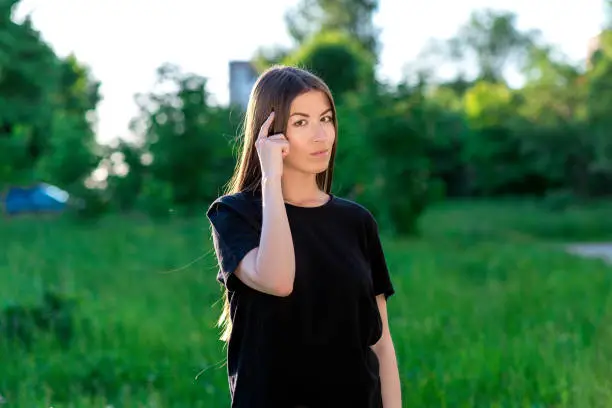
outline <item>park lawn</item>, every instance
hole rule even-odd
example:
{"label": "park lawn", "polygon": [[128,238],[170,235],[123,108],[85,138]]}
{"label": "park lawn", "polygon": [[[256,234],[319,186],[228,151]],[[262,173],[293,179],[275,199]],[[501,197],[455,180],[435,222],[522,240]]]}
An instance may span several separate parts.
{"label": "park lawn", "polygon": [[612,200],[602,200],[580,205],[569,205],[563,210],[549,210],[547,205],[541,202],[527,199],[508,199],[496,201],[476,200],[455,201],[440,203],[426,213],[420,220],[424,235],[429,238],[459,240],[504,240],[523,241],[536,239],[551,242],[563,242],[612,241]]}
{"label": "park lawn", "polygon": [[[566,240],[586,239],[584,220],[597,227],[593,235],[601,234],[600,210],[573,215],[528,213],[523,209],[500,211],[501,204],[461,204],[436,207],[423,218],[423,237],[403,240],[384,237],[384,244],[397,293],[389,302],[390,323],[398,356],[406,407],[599,407],[612,399],[612,332],[612,268],[599,261],[582,259],[563,253],[550,231],[578,231]],[[72,347],[63,348],[58,340],[69,336],[69,329],[58,335],[40,335],[27,350],[8,341],[4,332],[0,334],[0,394],[13,406],[94,407],[228,407],[224,352],[215,323],[221,303],[206,219],[148,221],[143,219],[113,217],[91,225],[76,225],[60,219],[36,223],[29,219],[3,221],[0,257],[0,306],[19,305],[26,307],[38,305],[45,290],[53,290],[75,299]],[[482,214],[497,214],[487,224]]]}

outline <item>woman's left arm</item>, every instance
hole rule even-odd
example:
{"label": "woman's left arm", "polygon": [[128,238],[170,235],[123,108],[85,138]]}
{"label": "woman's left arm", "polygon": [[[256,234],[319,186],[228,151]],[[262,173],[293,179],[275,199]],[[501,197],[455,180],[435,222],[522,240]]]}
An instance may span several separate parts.
{"label": "woman's left arm", "polygon": [[384,295],[378,295],[376,299],[383,325],[383,331],[380,339],[372,348],[379,360],[383,407],[386,408],[401,408],[401,386],[399,376],[399,372],[395,350],[389,328],[387,312],[387,307],[386,300]]}

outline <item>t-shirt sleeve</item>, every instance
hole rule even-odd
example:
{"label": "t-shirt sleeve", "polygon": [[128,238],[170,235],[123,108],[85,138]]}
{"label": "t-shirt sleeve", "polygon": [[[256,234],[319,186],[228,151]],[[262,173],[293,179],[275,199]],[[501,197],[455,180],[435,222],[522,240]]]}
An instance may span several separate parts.
{"label": "t-shirt sleeve", "polygon": [[378,224],[372,214],[368,214],[367,220],[368,252],[373,282],[374,292],[376,296],[384,294],[387,299],[395,293],[395,292],[390,275],[383,248],[381,241]]}
{"label": "t-shirt sleeve", "polygon": [[213,245],[219,266],[219,270],[217,278],[227,289],[232,291],[236,289],[237,279],[234,273],[239,264],[246,254],[253,249],[259,246],[260,234],[259,230],[254,226],[249,214],[245,212],[243,206],[229,201],[217,200],[210,207],[207,212],[207,217],[212,225],[212,237]]}

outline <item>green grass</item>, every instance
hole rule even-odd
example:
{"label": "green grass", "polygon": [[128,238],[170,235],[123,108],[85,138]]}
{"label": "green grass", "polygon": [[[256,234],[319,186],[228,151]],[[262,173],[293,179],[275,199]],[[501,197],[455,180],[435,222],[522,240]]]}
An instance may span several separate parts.
{"label": "green grass", "polygon": [[580,206],[570,206],[563,210],[549,211],[544,203],[527,200],[508,199],[494,202],[480,201],[447,202],[436,206],[420,219],[425,236],[436,239],[485,240],[530,240],[534,239],[559,242],[612,240],[612,201],[603,201]]}
{"label": "green grass", "polygon": [[[509,204],[455,203],[436,207],[423,218],[423,238],[411,240],[383,240],[397,292],[389,303],[390,323],[399,359],[405,407],[604,407],[612,398],[612,296],[612,268],[600,261],[581,259],[565,254],[554,241],[605,237],[601,225],[612,221],[600,219],[605,209],[574,210],[570,213],[547,214],[525,203],[521,209]],[[2,222],[0,261],[0,305],[38,305],[45,289],[53,289],[76,299],[73,345],[65,350],[52,334],[41,334],[29,349],[0,338],[0,393],[12,406],[95,407],[228,407],[224,352],[215,323],[220,307],[220,290],[215,281],[215,263],[208,240],[209,234],[206,219],[158,222],[135,219],[111,218],[94,225],[76,225],[60,220],[37,223],[28,219]]]}

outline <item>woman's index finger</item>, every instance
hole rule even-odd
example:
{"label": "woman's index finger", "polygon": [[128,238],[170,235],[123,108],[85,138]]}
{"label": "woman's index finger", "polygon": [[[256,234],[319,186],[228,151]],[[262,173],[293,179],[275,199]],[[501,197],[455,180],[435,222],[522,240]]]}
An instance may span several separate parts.
{"label": "woman's index finger", "polygon": [[269,130],[270,127],[274,119],[274,111],[273,111],[262,125],[260,129],[259,136],[259,138],[263,138],[267,137]]}

